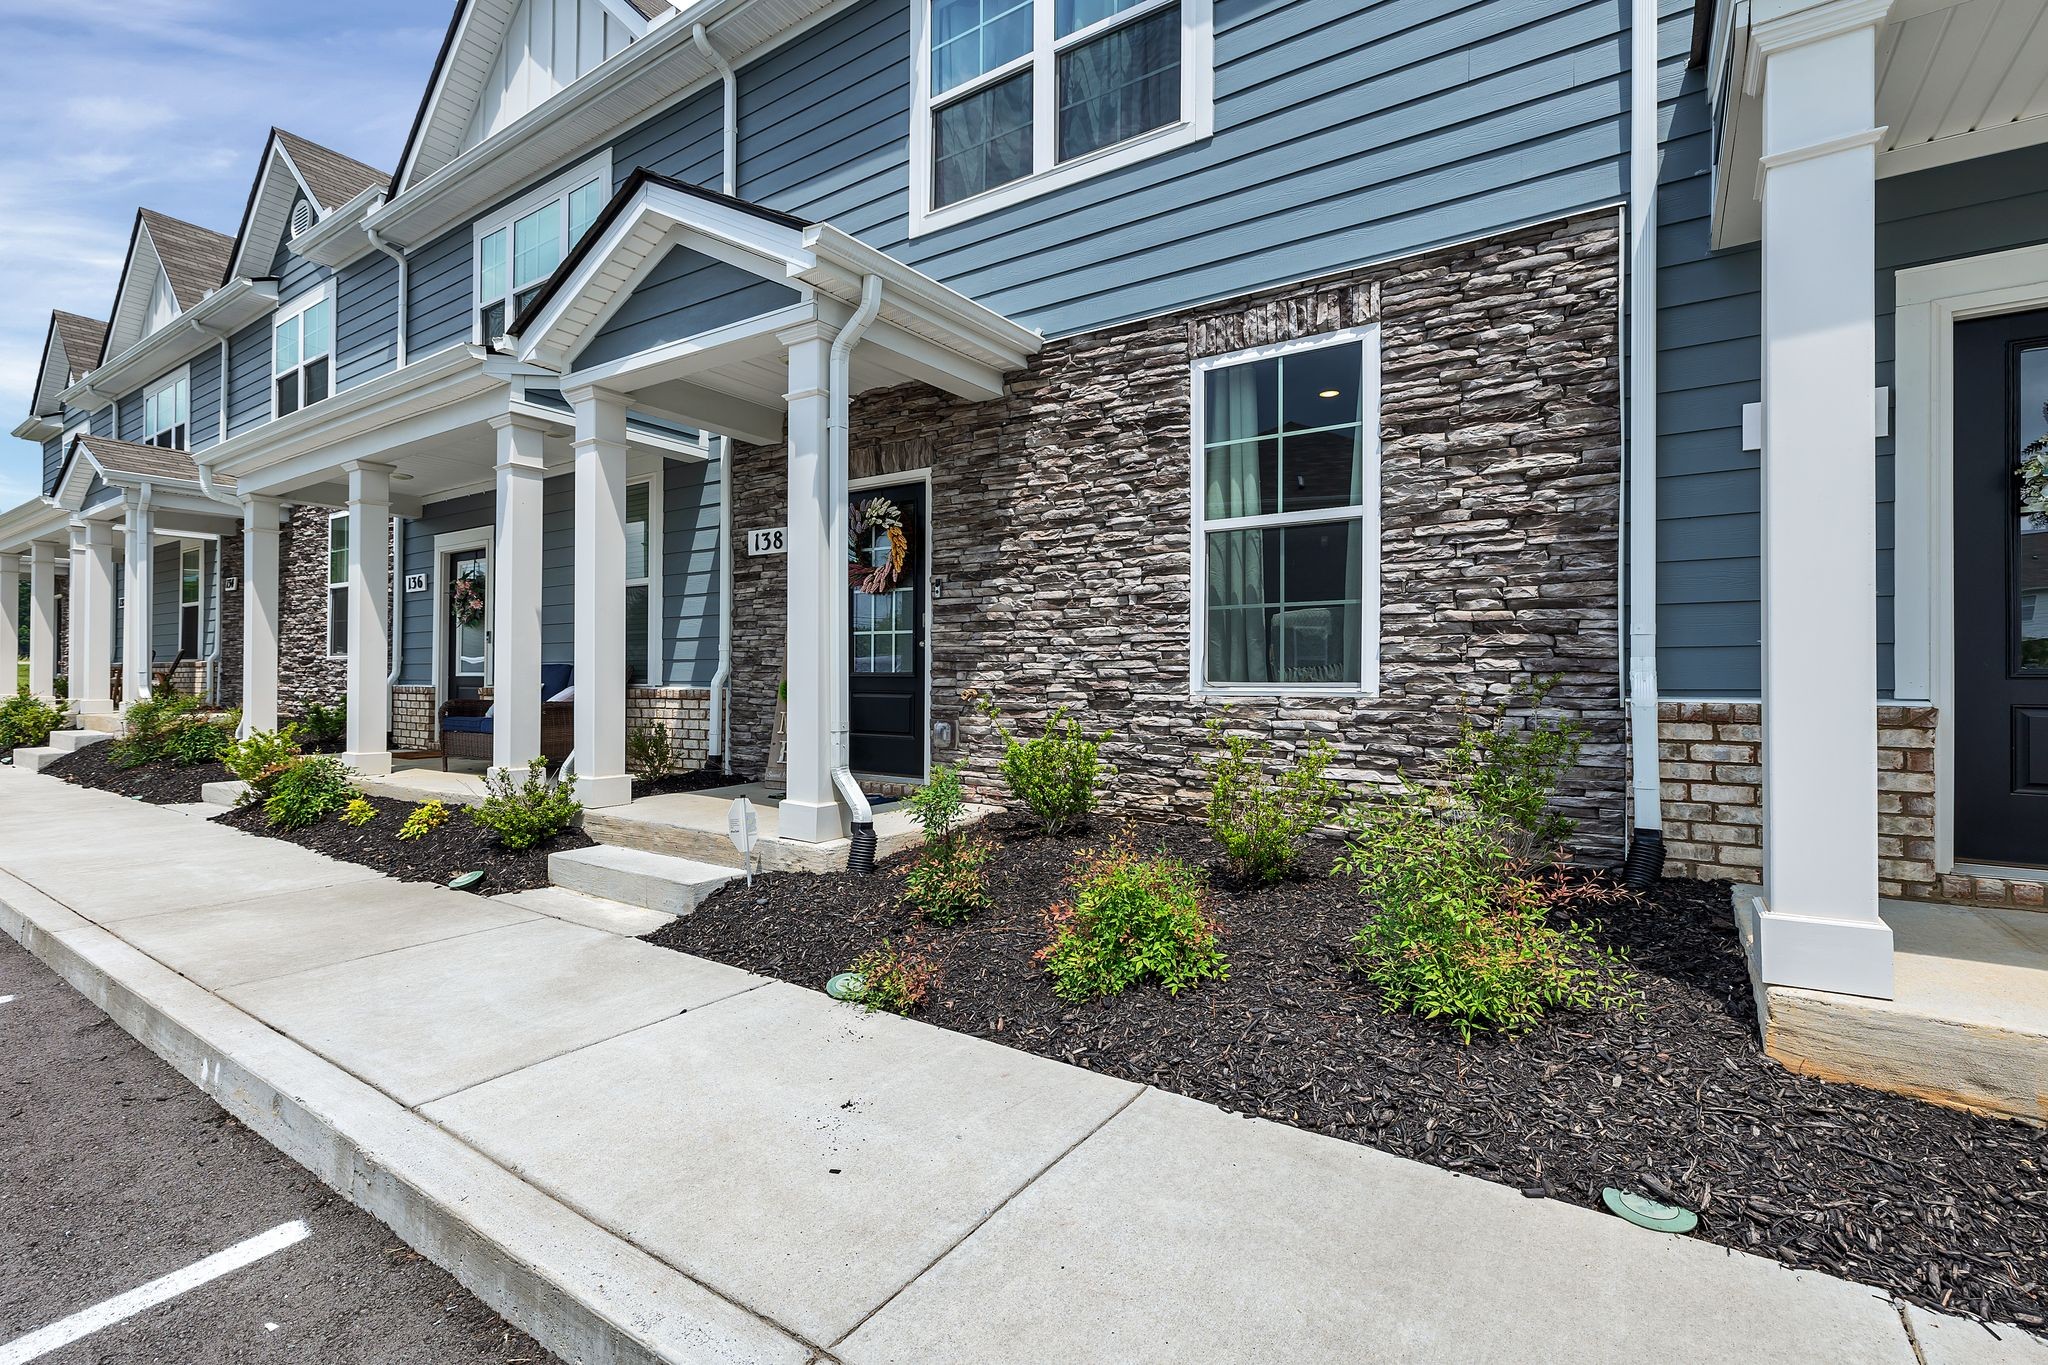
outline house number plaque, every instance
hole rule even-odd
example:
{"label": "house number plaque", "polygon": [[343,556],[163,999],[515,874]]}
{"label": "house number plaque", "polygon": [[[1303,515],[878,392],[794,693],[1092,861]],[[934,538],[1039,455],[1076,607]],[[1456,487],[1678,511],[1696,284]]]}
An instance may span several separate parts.
{"label": "house number plaque", "polygon": [[748,554],[757,556],[783,554],[786,550],[786,528],[781,528],[752,529],[748,533]]}

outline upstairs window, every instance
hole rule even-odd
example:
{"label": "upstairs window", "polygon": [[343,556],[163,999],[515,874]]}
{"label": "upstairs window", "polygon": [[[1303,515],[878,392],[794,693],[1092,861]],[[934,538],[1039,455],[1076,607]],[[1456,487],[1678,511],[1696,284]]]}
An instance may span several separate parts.
{"label": "upstairs window", "polygon": [[593,223],[608,197],[610,178],[608,155],[604,155],[549,183],[498,216],[478,225],[476,237],[477,325],[474,340],[488,346],[501,336]]}
{"label": "upstairs window", "polygon": [[324,399],[330,393],[332,369],[332,302],[324,287],[293,302],[274,324],[274,417],[282,417]]}
{"label": "upstairs window", "polygon": [[189,377],[185,371],[159,381],[146,391],[144,402],[144,441],[150,445],[181,450],[189,450]]}
{"label": "upstairs window", "polygon": [[1206,135],[1210,119],[1210,0],[922,0],[923,30],[913,138],[913,231],[938,227],[1131,162]]}

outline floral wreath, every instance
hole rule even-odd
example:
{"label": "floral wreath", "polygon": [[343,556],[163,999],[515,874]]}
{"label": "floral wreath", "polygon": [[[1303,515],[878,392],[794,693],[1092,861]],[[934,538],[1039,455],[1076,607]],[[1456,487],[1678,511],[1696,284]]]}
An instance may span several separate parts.
{"label": "floral wreath", "polygon": [[450,604],[454,618],[461,627],[473,627],[481,623],[486,611],[484,575],[481,570],[472,569],[458,576],[450,588]]}
{"label": "floral wreath", "polygon": [[[900,509],[888,498],[876,496],[855,503],[851,510],[848,550],[848,572],[850,584],[854,589],[869,595],[879,595],[897,586],[907,559],[909,546]],[[862,549],[869,531],[885,531],[891,548],[886,563],[868,564]]]}
{"label": "floral wreath", "polygon": [[[2014,472],[2021,482],[2021,509],[2023,513],[2039,516],[2048,515],[2048,436],[2042,436],[2024,446],[2020,452],[2020,461]],[[2043,418],[2048,420],[2048,404],[2043,404]]]}

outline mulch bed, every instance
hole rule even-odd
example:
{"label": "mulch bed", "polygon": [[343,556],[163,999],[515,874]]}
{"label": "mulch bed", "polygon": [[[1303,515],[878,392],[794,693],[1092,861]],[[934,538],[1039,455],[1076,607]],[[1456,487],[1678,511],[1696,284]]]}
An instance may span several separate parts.
{"label": "mulch bed", "polygon": [[694,792],[745,784],[752,779],[738,774],[727,774],[714,769],[697,769],[686,772],[670,773],[652,781],[635,777],[632,784],[632,793],[635,800],[656,795]]}
{"label": "mulch bed", "polygon": [[201,787],[208,783],[234,780],[223,764],[216,761],[187,767],[160,761],[125,770],[112,762],[109,741],[101,741],[56,759],[41,771],[74,784],[163,804],[196,803],[202,800]]}
{"label": "mulch bed", "polygon": [[547,864],[550,853],[589,846],[594,842],[579,830],[571,830],[539,847],[515,853],[505,850],[461,808],[451,807],[449,819],[438,829],[412,841],[401,841],[396,836],[414,807],[411,803],[373,796],[367,798],[378,810],[378,817],[360,828],[348,826],[331,816],[306,829],[278,831],[267,825],[261,806],[245,806],[216,817],[218,823],[252,834],[286,840],[330,857],[368,867],[399,880],[444,883],[461,873],[481,869],[486,875],[475,891],[487,895],[534,889],[550,885]]}
{"label": "mulch bed", "polygon": [[[874,876],[774,874],[729,887],[649,941],[815,988],[885,937],[913,945],[938,965],[939,979],[917,1017],[968,1034],[1578,1205],[1599,1209],[1602,1186],[1632,1187],[1700,1212],[1699,1237],[1883,1288],[1928,1307],[2043,1328],[2048,1281],[2048,1141],[2040,1129],[1793,1074],[1760,1053],[1748,980],[1723,885],[1666,880],[1640,903],[1604,910],[1603,941],[1628,950],[1645,1000],[1640,1015],[1556,1015],[1526,1035],[1462,1045],[1446,1028],[1383,1011],[1374,989],[1350,969],[1346,942],[1371,909],[1346,882],[1318,877],[1245,893],[1219,889],[1213,910],[1225,928],[1231,975],[1172,998],[1152,987],[1083,1006],[1060,1003],[1031,956],[1048,938],[1042,910],[1063,894],[1076,852],[1105,844],[1111,831],[1056,839],[999,816],[988,873],[999,907],[953,930],[928,927],[898,905],[906,859],[892,859]],[[1134,842],[1208,865],[1216,854],[1203,829],[1182,825],[1127,828]]]}

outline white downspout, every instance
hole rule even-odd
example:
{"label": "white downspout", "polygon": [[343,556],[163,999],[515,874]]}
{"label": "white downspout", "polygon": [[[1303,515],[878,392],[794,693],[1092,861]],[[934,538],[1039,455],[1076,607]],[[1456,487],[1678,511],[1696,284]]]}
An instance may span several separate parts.
{"label": "white downspout", "polygon": [[1629,572],[1628,592],[1629,624],[1627,689],[1632,780],[1633,832],[1626,874],[1631,885],[1645,885],[1662,870],[1663,852],[1658,735],[1657,608],[1657,224],[1659,125],[1657,0],[1632,0],[1631,25],[1629,313],[1628,378],[1628,476],[1625,509]]}
{"label": "white downspout", "polygon": [[[718,664],[710,684],[708,749],[711,757],[719,758],[721,771],[731,773],[728,694],[732,670],[732,624],[731,619],[734,566],[732,528],[732,504],[734,485],[731,437],[720,437],[720,508],[718,543],[720,567]],[[711,43],[703,23],[692,25],[691,41],[720,74],[723,96],[722,190],[728,195],[736,195],[737,177],[736,77],[732,67]]]}
{"label": "white downspout", "polygon": [[363,229],[366,239],[372,247],[393,259],[397,265],[397,324],[395,330],[395,368],[403,369],[408,362],[407,331],[407,314],[409,303],[409,261],[404,252],[388,243],[377,231],[366,224]]}
{"label": "white downspout", "polygon": [[[212,595],[213,613],[213,643],[201,662],[206,679],[205,690],[210,703],[218,705],[220,688],[219,663],[223,645],[222,602],[222,542],[216,542]],[[193,320],[190,324],[199,334],[215,337],[218,349],[217,443],[227,438],[230,346],[228,334],[224,330]],[[201,494],[209,499],[234,508],[238,518],[242,512],[240,500],[218,492],[213,482],[212,469],[194,457]]]}
{"label": "white downspout", "polygon": [[[852,350],[880,312],[883,280],[871,273],[863,278],[861,303],[846,326],[835,337],[829,357],[830,408],[828,422],[828,563],[843,567],[848,559],[849,518],[845,510],[849,496],[850,360]],[[849,678],[842,668],[831,694],[834,698],[831,727],[832,779],[856,826],[872,824],[872,808],[850,773]],[[828,595],[829,638],[843,643],[849,636],[849,594],[842,589]]]}

